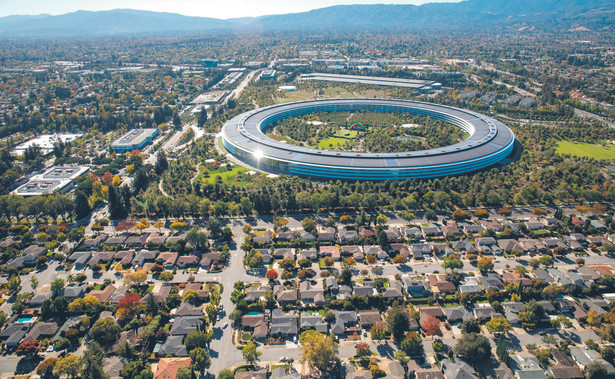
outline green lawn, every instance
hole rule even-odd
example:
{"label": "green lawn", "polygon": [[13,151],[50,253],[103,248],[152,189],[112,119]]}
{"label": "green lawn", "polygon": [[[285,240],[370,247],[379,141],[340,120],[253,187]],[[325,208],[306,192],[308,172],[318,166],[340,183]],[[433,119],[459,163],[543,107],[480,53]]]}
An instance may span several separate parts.
{"label": "green lawn", "polygon": [[216,180],[217,176],[221,176],[222,182],[232,183],[237,181],[237,175],[249,171],[249,169],[238,165],[234,165],[232,170],[228,171],[224,170],[225,171],[208,171],[208,177],[205,177],[203,173],[200,174],[197,179],[198,180],[209,181],[207,182],[212,183]]}
{"label": "green lawn", "polygon": [[568,154],[577,157],[586,157],[596,159],[610,159],[615,158],[615,150],[610,149],[603,147],[599,145],[584,143],[564,142],[558,142],[555,147],[557,152],[561,154]]}
{"label": "green lawn", "polygon": [[323,140],[320,140],[318,144],[315,147],[319,149],[323,149],[327,150],[328,149],[335,148],[341,145],[344,145],[348,140],[347,138],[337,137],[330,137]]}

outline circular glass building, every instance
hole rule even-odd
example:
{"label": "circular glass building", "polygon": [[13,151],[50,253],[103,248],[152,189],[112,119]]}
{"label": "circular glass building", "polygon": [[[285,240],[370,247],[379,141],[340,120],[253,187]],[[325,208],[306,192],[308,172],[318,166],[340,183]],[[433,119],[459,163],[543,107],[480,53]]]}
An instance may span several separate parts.
{"label": "circular glass building", "polygon": [[[503,161],[513,151],[514,135],[510,129],[502,123],[484,115],[462,109],[429,103],[388,99],[330,99],[289,103],[261,108],[236,116],[224,125],[221,138],[225,147],[233,156],[249,165],[265,172],[328,179],[365,180],[394,180],[437,177],[461,174],[476,171]],[[263,131],[273,123],[281,119],[319,112],[355,112],[359,111],[394,112],[430,117],[450,123],[462,129],[469,134],[469,138],[453,145],[428,150],[393,153],[369,153],[339,152],[307,148],[280,142],[266,136]]]}

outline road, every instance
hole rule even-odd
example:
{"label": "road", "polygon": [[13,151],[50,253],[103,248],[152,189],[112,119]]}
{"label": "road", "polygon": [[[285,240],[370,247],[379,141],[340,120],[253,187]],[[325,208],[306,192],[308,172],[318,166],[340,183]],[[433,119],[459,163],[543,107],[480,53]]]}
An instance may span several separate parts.
{"label": "road", "polygon": [[577,117],[586,118],[590,118],[606,123],[609,127],[614,128],[615,128],[615,124],[611,122],[610,122],[603,117],[583,110],[576,108],[574,108],[574,112]]}
{"label": "road", "polygon": [[241,94],[242,92],[249,83],[252,78],[258,73],[262,72],[262,68],[261,70],[256,70],[251,72],[247,74],[237,87],[231,91],[225,99],[224,104],[228,103],[229,100],[238,98]]}
{"label": "road", "polygon": [[[222,274],[196,275],[197,280],[203,280],[200,278],[215,275],[224,286],[224,290],[221,296],[221,303],[223,306],[223,310],[220,321],[216,323],[214,330],[214,339],[211,344],[209,353],[212,360],[211,372],[217,374],[220,370],[230,367],[243,361],[243,357],[241,353],[232,343],[232,330],[231,323],[228,316],[234,308],[230,298],[233,290],[233,284],[237,281],[247,281],[249,278],[244,269],[242,264],[243,254],[239,248],[244,240],[244,235],[241,230],[243,225],[234,225],[231,228],[235,237],[234,239],[235,243],[230,251],[230,260],[229,265]],[[230,325],[226,328],[220,328],[226,322]]]}

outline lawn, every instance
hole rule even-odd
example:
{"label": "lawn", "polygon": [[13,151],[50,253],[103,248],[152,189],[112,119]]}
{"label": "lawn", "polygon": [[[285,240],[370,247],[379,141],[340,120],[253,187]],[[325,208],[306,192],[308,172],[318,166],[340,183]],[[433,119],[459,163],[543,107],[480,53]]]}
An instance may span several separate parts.
{"label": "lawn", "polygon": [[279,92],[274,100],[278,104],[292,102],[309,100],[317,98],[314,91],[297,90],[299,91],[285,92]]}
{"label": "lawn", "polygon": [[210,182],[214,182],[219,175],[221,178],[222,182],[231,183],[237,182],[237,175],[242,174],[250,170],[249,169],[238,165],[234,165],[231,171],[226,170],[222,171],[214,170],[216,171],[208,171],[208,177],[205,177],[203,172],[198,176],[197,180],[201,180]]}
{"label": "lawn", "polygon": [[555,147],[557,152],[561,154],[568,154],[577,157],[586,157],[596,159],[610,159],[615,158],[615,150],[603,147],[599,145],[585,143],[563,142],[558,142]]}
{"label": "lawn", "polygon": [[[386,91],[377,89],[369,89],[362,91],[358,91],[354,93],[340,86],[331,86],[323,89],[323,94],[318,98],[355,98],[359,97],[372,98],[376,97],[379,98],[386,96]],[[275,96],[275,100],[276,104],[315,99],[317,98],[317,92],[308,90],[296,90],[298,91],[286,92],[278,92]]]}
{"label": "lawn", "polygon": [[319,142],[315,147],[315,148],[322,149],[328,149],[335,148],[341,145],[344,145],[348,140],[347,138],[337,137],[329,137],[327,138],[319,141]]}

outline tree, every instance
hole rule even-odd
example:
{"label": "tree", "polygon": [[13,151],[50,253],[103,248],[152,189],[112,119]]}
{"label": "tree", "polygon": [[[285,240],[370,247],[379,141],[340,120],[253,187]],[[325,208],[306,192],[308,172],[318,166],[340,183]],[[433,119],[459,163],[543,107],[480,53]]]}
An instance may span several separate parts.
{"label": "tree", "polygon": [[208,242],[208,238],[206,233],[202,231],[197,227],[193,226],[188,232],[186,236],[186,242],[190,243],[197,251],[203,251],[207,248]]}
{"label": "tree", "polygon": [[475,333],[468,334],[464,334],[454,347],[454,352],[462,358],[470,363],[478,363],[487,360],[491,355],[491,347],[488,339]]}
{"label": "tree", "polygon": [[439,335],[441,334],[440,325],[440,320],[433,316],[428,317],[422,321],[421,325],[426,335]]}
{"label": "tree", "polygon": [[76,190],[75,192],[74,205],[74,209],[75,215],[77,219],[81,219],[86,217],[90,215],[91,209],[87,196],[84,192],[80,190]]}
{"label": "tree", "polygon": [[524,267],[526,266],[518,265],[512,270],[518,275],[518,276],[523,277],[528,273],[528,270]]}
{"label": "tree", "polygon": [[391,308],[388,312],[387,317],[387,322],[389,331],[393,336],[396,341],[400,341],[403,337],[405,332],[409,330],[410,324],[410,316],[408,310],[404,307],[400,306],[396,306]]}
{"label": "tree", "polygon": [[535,327],[545,315],[545,311],[543,307],[534,300],[532,298],[526,305],[523,311],[519,312],[518,316],[520,320],[524,323],[529,327]]}
{"label": "tree", "polygon": [[371,356],[372,352],[368,344],[364,342],[360,342],[357,346],[356,348],[356,352],[355,356],[359,358],[363,358],[363,359]]}
{"label": "tree", "polygon": [[408,333],[401,343],[401,349],[407,355],[411,357],[423,355],[423,346],[421,337],[417,333],[412,331],[412,332]]}
{"label": "tree", "polygon": [[539,263],[546,267],[552,266],[553,264],[553,260],[551,256],[547,255],[542,255],[539,259]]}
{"label": "tree", "polygon": [[137,294],[130,293],[126,295],[118,302],[116,316],[120,322],[127,322],[135,318],[139,315],[143,308],[142,302],[142,298]]}
{"label": "tree", "polygon": [[54,374],[54,368],[56,363],[58,359],[56,358],[49,358],[40,363],[36,370],[37,374],[42,378],[40,379],[57,379],[57,375]]}
{"label": "tree", "polygon": [[506,217],[511,215],[512,214],[512,210],[509,208],[507,207],[503,207],[498,210],[498,214],[502,215]]}
{"label": "tree", "polygon": [[234,374],[228,369],[222,369],[218,374],[218,375],[217,379],[232,379],[234,378]]}
{"label": "tree", "polygon": [[201,304],[200,297],[197,291],[192,289],[189,289],[184,291],[182,300],[187,303],[189,303],[193,305],[197,305]]}
{"label": "tree", "polygon": [[457,209],[452,213],[451,217],[453,220],[458,221],[466,220],[471,218],[471,215],[466,211],[461,209]]}
{"label": "tree", "polygon": [[532,209],[532,214],[538,216],[545,216],[548,214],[547,210],[546,210],[542,208],[536,207]]}
{"label": "tree", "polygon": [[287,228],[286,227],[289,221],[285,217],[277,216],[276,216],[273,221],[274,227],[275,230]]}
{"label": "tree", "polygon": [[589,379],[600,379],[608,377],[608,372],[606,368],[603,364],[598,361],[592,361],[586,368],[586,378]]}
{"label": "tree", "polygon": [[194,369],[202,376],[205,371],[211,366],[211,360],[206,351],[201,347],[197,347],[191,350],[189,354],[191,359],[191,363]]}
{"label": "tree", "polygon": [[474,213],[474,215],[475,217],[483,219],[489,217],[489,212],[485,209],[477,209]]}
{"label": "tree", "polygon": [[478,261],[477,266],[482,274],[484,274],[488,272],[493,270],[494,266],[494,265],[493,261],[489,258],[485,257],[483,257]]}
{"label": "tree", "polygon": [[168,163],[164,149],[160,149],[157,154],[156,156],[156,160],[154,170],[157,175],[161,175],[168,167]]}
{"label": "tree", "polygon": [[266,278],[270,280],[276,280],[278,276],[278,275],[277,271],[273,269],[268,269],[266,273]]}
{"label": "tree", "polygon": [[201,128],[203,127],[206,122],[208,117],[206,108],[202,107],[200,110],[197,121],[197,126]]}
{"label": "tree", "polygon": [[120,326],[118,325],[112,317],[108,317],[103,319],[98,320],[93,326],[90,331],[93,339],[103,345],[108,345],[112,344],[116,342],[121,330]]}
{"label": "tree", "polygon": [[301,223],[304,230],[308,232],[313,234],[316,232],[316,228],[317,224],[316,225],[316,220],[309,218],[304,218]]}
{"label": "tree", "polygon": [[293,270],[295,267],[295,261],[291,258],[283,258],[279,263],[279,267],[285,270]]}
{"label": "tree", "polygon": [[456,286],[458,286],[463,280],[463,275],[459,272],[454,270],[449,272],[445,275],[446,280],[452,283]]}
{"label": "tree", "polygon": [[496,333],[506,333],[511,330],[511,326],[509,322],[506,318],[500,317],[495,317],[488,321],[485,325],[488,331],[493,334]]}
{"label": "tree", "polygon": [[384,323],[384,322],[381,321],[375,324],[374,324],[370,330],[371,338],[374,340],[381,340],[386,339],[390,337],[390,334],[387,329]]}
{"label": "tree", "polygon": [[66,350],[70,348],[72,345],[71,341],[70,340],[66,338],[63,338],[56,342],[55,346],[55,350],[59,352],[60,351]]}
{"label": "tree", "polygon": [[250,343],[248,344],[242,348],[242,354],[244,358],[244,359],[248,365],[252,365],[259,360],[260,355],[262,355],[262,353],[258,351],[257,352],[257,347],[254,343]]}
{"label": "tree", "polygon": [[613,347],[609,346],[604,346],[600,349],[600,353],[602,358],[612,364],[615,360],[615,350]]}
{"label": "tree", "polygon": [[174,276],[174,274],[170,271],[163,271],[163,272],[159,274],[159,278],[161,281],[168,282],[172,280]]}
{"label": "tree", "polygon": [[187,367],[179,367],[175,379],[192,379],[193,375],[193,373],[191,369]]}
{"label": "tree", "polygon": [[451,270],[464,268],[463,267],[463,262],[457,257],[453,255],[446,257],[443,258],[443,261],[442,266],[445,270],[447,269],[451,269]]}
{"label": "tree", "polygon": [[186,336],[184,342],[185,347],[186,345],[186,350],[189,352],[198,347],[208,346],[211,341],[210,337],[207,333],[200,331],[190,331]]}
{"label": "tree", "polygon": [[350,268],[346,266],[346,267],[343,268],[340,274],[340,279],[341,283],[346,285],[350,285],[352,278],[352,272]]}
{"label": "tree", "polygon": [[158,220],[153,223],[153,227],[157,228],[160,231],[163,226],[164,228],[164,224],[165,225],[163,221]]}
{"label": "tree", "polygon": [[437,215],[435,211],[430,209],[431,210],[426,211],[424,215],[424,218],[429,221],[437,221],[438,219]]}
{"label": "tree", "polygon": [[19,345],[16,351],[16,354],[20,356],[25,356],[32,357],[38,355],[40,345],[39,341],[35,340],[28,340],[30,341],[25,341],[19,344]]}
{"label": "tree", "polygon": [[509,355],[508,350],[508,344],[506,338],[502,335],[501,335],[496,344],[496,352],[497,356],[500,361],[501,362],[506,363],[508,360]]}
{"label": "tree", "polygon": [[32,290],[36,290],[38,286],[39,283],[37,277],[34,275],[33,274],[30,278],[30,282]]}
{"label": "tree", "polygon": [[81,371],[83,364],[82,359],[72,353],[66,356],[57,360],[54,367],[54,374],[61,376],[65,375],[69,378],[75,378]]}
{"label": "tree", "polygon": [[387,217],[384,215],[383,214],[379,214],[376,218],[376,224],[381,226],[386,224],[387,222]]}
{"label": "tree", "polygon": [[569,328],[573,325],[571,320],[568,317],[561,315],[554,319],[551,319],[550,322],[552,326],[553,327],[557,329]]}
{"label": "tree", "polygon": [[397,254],[393,259],[393,263],[398,264],[404,264],[408,262],[408,259],[404,256],[400,254]]}
{"label": "tree", "polygon": [[126,211],[121,197],[119,196],[118,191],[115,186],[108,186],[108,192],[107,196],[110,215],[111,219],[123,219],[126,215]]}
{"label": "tree", "polygon": [[55,279],[51,284],[51,292],[53,297],[56,297],[60,295],[64,289],[65,283],[63,279]]}
{"label": "tree", "polygon": [[592,327],[598,327],[601,323],[602,322],[601,318],[596,311],[592,310],[591,310],[587,312],[587,317],[586,322]]}
{"label": "tree", "polygon": [[108,376],[104,373],[103,366],[104,351],[99,344],[95,342],[92,342],[88,344],[83,357],[83,369],[81,373],[81,379],[108,379]]}
{"label": "tree", "polygon": [[153,379],[153,374],[150,364],[143,360],[135,360],[126,364],[120,372],[120,377],[128,379]]}
{"label": "tree", "polygon": [[125,285],[139,285],[143,283],[147,280],[147,273],[144,269],[140,269],[132,273],[125,273],[123,281]]}
{"label": "tree", "polygon": [[301,344],[300,348],[301,354],[301,363],[307,363],[309,367],[320,372],[322,374],[329,372],[337,368],[339,363],[338,352],[338,346],[333,339],[313,330],[309,330],[302,333],[300,338]]}

